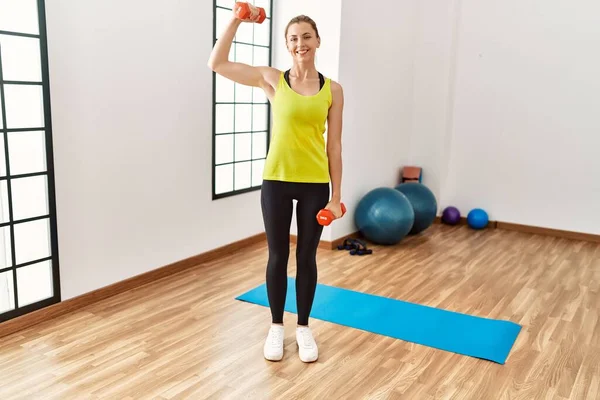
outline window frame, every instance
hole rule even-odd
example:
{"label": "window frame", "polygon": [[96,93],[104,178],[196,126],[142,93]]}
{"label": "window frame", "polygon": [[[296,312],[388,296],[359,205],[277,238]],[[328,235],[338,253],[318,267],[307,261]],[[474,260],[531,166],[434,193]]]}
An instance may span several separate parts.
{"label": "window frame", "polygon": [[[3,125],[0,131],[4,138],[4,149],[7,175],[0,178],[2,182],[7,181],[9,211],[9,222],[0,224],[0,227],[9,227],[11,239],[11,267],[0,268],[0,272],[13,272],[13,284],[14,308],[10,310],[0,314],[0,323],[31,313],[62,301],[58,244],[54,162],[53,145],[53,133],[51,113],[51,102],[47,34],[45,0],[36,0],[39,34],[34,34],[0,30],[3,35],[35,38],[39,40],[40,48],[41,82],[19,81],[4,80],[2,73],[0,73],[0,100],[2,100],[1,111],[3,119]],[[4,88],[5,84],[32,85],[42,87],[43,115],[44,127],[32,128],[9,128],[6,123],[6,106]],[[46,166],[45,172],[16,175],[11,174],[9,160],[8,133],[29,132],[34,131],[44,131]],[[47,176],[48,214],[16,221],[13,217],[13,203],[11,185],[11,181],[16,179],[37,176]],[[14,228],[17,224],[31,222],[38,220],[48,220],[50,256],[39,259],[17,264],[16,259],[15,234]],[[22,306],[18,302],[18,282],[17,269],[46,261],[51,261],[52,285],[53,293],[51,297]]]}
{"label": "window frame", "polygon": [[[252,167],[252,161],[266,159],[269,150],[271,139],[271,105],[269,100],[267,99],[266,103],[244,102],[236,102],[234,85],[234,97],[232,102],[217,102],[217,75],[213,70],[212,75],[212,154],[211,158],[212,166],[212,175],[211,182],[212,200],[216,200],[261,190],[262,184],[252,186],[252,169],[250,174],[250,187],[242,189],[235,189],[235,164],[250,161]],[[233,161],[221,164],[217,164],[216,159],[216,142],[217,136],[224,135],[224,133],[217,134],[217,117],[216,112],[218,104],[231,104],[234,108],[234,124],[235,122],[235,106],[239,104],[253,104],[266,105],[267,120],[265,130],[245,132],[236,132],[235,127],[231,133],[234,135],[242,133],[250,133],[251,135],[257,132],[265,132],[266,140],[266,153],[264,158],[253,159],[251,155],[251,160],[235,161],[235,141],[233,148]],[[229,191],[221,193],[216,193],[217,183],[216,170],[219,165],[233,165],[233,189]],[[269,15],[263,23],[268,23],[269,29],[269,42],[268,46],[236,41],[233,41],[232,46],[234,52],[236,43],[256,47],[268,48],[268,66],[272,66],[273,50],[273,0],[269,0]],[[217,30],[217,9],[232,11],[232,8],[217,5],[217,0],[213,0],[213,47],[216,43],[219,32]]]}

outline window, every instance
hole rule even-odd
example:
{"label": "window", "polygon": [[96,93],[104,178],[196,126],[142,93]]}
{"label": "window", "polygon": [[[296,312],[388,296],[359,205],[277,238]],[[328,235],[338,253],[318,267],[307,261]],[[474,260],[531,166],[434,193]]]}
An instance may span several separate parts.
{"label": "window", "polygon": [[60,301],[54,185],[47,47],[45,25],[44,0],[0,0],[0,321],[5,321]]}
{"label": "window", "polygon": [[[261,89],[238,84],[213,72],[213,200],[259,189],[261,185],[263,168],[269,144],[270,130],[270,105],[267,98]],[[250,0],[253,5],[265,8],[267,18],[262,24],[252,23],[244,23],[240,25],[231,47],[230,60],[257,66],[271,66],[272,0]],[[223,31],[232,14],[232,0],[214,0],[214,43]]]}

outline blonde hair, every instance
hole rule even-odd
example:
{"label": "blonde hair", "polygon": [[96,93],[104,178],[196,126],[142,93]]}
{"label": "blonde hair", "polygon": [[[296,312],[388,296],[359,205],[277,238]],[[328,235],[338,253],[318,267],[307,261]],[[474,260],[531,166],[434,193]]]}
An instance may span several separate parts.
{"label": "blonde hair", "polygon": [[315,31],[317,38],[320,38],[319,35],[316,23],[313,19],[305,15],[300,15],[291,19],[287,25],[285,29],[285,32],[284,36],[287,42],[287,34],[289,27],[293,24],[303,22],[309,23]]}

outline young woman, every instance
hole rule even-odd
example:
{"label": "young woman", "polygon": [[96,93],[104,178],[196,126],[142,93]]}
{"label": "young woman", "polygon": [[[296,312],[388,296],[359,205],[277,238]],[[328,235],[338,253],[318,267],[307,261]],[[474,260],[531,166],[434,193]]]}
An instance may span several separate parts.
{"label": "young woman", "polygon": [[[336,218],[341,217],[341,183],[342,175],[341,138],[343,105],[344,101],[342,86],[319,73],[315,66],[315,54],[320,45],[320,38],[316,24],[311,18],[303,15],[291,19],[285,30],[286,47],[292,59],[292,67],[286,72],[267,66],[252,66],[228,60],[231,44],[241,21],[233,16],[214,47],[208,64],[211,69],[222,76],[238,83],[263,89],[272,105],[273,125],[271,145],[265,163],[261,193],[261,204],[269,251],[266,275],[266,282],[272,318],[272,322],[264,347],[264,358],[275,361],[283,359],[283,318],[287,287],[287,267],[289,255],[289,236],[294,200],[298,200],[296,211],[298,230],[296,258],[297,264],[296,286],[298,318],[296,332],[300,360],[313,363],[318,357],[318,349],[309,326],[309,318],[314,298],[317,280],[316,254],[323,228],[315,217],[322,208],[330,209]],[[327,140],[323,137],[327,126]]]}

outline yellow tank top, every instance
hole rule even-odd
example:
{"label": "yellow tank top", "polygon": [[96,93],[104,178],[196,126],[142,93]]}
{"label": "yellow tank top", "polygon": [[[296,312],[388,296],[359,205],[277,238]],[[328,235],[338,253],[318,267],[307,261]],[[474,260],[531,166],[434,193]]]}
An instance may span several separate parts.
{"label": "yellow tank top", "polygon": [[263,179],[296,182],[328,183],[330,179],[328,160],[324,135],[329,108],[332,102],[331,87],[331,80],[326,78],[323,86],[317,94],[310,96],[305,96],[297,93],[289,86],[282,73],[272,102],[273,126],[270,146],[263,173]]}

